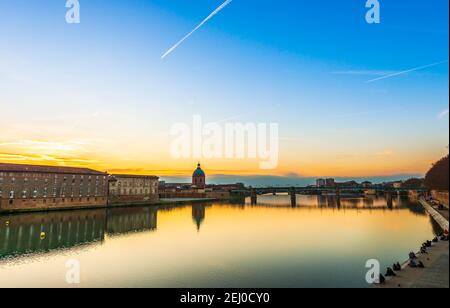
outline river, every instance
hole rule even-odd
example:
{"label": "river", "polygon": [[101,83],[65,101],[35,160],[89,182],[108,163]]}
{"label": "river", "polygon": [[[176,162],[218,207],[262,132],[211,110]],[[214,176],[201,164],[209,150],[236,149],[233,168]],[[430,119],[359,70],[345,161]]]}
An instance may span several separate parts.
{"label": "river", "polygon": [[[439,229],[416,201],[405,197],[395,198],[389,207],[383,197],[355,197],[297,196],[297,206],[292,208],[290,197],[286,195],[270,196],[258,196],[258,205],[251,205],[249,200],[176,206],[122,208],[9,215],[0,216],[0,287],[254,287],[370,287],[365,280],[367,259],[378,259],[383,269],[396,261],[404,261],[410,251],[417,251],[423,241],[433,238]],[[80,284],[68,284],[67,275],[74,263],[80,268]]]}

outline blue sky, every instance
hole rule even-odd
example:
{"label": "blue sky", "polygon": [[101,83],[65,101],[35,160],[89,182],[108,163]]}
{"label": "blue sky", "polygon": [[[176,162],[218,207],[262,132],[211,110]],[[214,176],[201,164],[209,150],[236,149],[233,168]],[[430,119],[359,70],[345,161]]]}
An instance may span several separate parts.
{"label": "blue sky", "polygon": [[[175,164],[167,159],[166,134],[173,122],[189,122],[193,114],[200,114],[207,120],[214,121],[236,116],[240,122],[280,122],[282,162],[276,176],[290,172],[304,176],[343,176],[343,169],[357,157],[358,166],[348,172],[352,176],[371,176],[399,174],[422,174],[431,162],[448,152],[448,62],[421,70],[371,83],[365,82],[383,75],[448,60],[448,0],[431,1],[381,0],[381,25],[368,25],[365,20],[365,1],[301,1],[235,0],[200,29],[164,60],[159,59],[165,51],[190,31],[224,1],[220,0],[110,0],[81,0],[81,22],[78,26],[65,24],[65,0],[0,0],[0,104],[7,117],[0,126],[0,142],[9,143],[24,140],[39,140],[64,144],[74,139],[97,145],[101,150],[86,146],[77,155],[92,158],[92,163],[100,168],[133,168],[144,163],[147,170],[166,170]],[[232,169],[233,162],[213,162],[209,164],[212,173]],[[382,157],[386,170],[370,168],[374,156]],[[192,162],[174,162],[178,169],[187,170]],[[240,166],[241,172],[252,173],[256,168]],[[0,153],[9,154],[20,149],[0,149]]]}

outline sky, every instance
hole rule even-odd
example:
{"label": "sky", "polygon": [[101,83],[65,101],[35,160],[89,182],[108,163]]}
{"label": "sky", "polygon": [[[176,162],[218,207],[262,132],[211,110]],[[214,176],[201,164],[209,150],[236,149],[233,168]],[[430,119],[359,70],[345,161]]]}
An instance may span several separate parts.
{"label": "sky", "polygon": [[[80,24],[66,24],[66,0],[0,0],[0,162],[80,166],[116,173],[155,174],[164,177],[189,177],[199,160],[209,176],[221,177],[231,181],[241,177],[274,179],[270,177],[294,179],[322,177],[369,178],[423,176],[432,163],[448,153],[449,65],[448,1],[380,0],[381,24],[367,24],[365,17],[367,9],[363,0],[347,1],[233,0],[202,24],[205,19],[223,4],[225,0],[80,0]],[[170,155],[171,127],[177,123],[191,124],[196,114],[207,122],[279,123],[279,164],[274,170],[260,170],[258,159],[175,159]],[[200,24],[199,28],[178,45],[174,45]],[[163,58],[173,45],[177,47]]]}

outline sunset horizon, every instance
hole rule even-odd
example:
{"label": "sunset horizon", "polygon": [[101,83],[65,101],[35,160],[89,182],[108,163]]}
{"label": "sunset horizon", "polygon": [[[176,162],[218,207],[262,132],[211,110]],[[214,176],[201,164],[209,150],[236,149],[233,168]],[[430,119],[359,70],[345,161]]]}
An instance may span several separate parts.
{"label": "sunset horizon", "polygon": [[0,0],[0,288],[149,288],[150,297],[171,306],[261,305],[300,302],[299,289],[322,288],[449,288],[449,0],[363,0],[359,1],[301,0]]}

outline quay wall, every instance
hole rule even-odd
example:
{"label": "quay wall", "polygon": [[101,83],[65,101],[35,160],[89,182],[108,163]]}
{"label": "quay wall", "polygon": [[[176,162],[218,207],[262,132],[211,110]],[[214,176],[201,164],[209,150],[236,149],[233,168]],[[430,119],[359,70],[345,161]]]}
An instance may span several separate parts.
{"label": "quay wall", "polygon": [[107,199],[106,195],[101,197],[94,197],[72,198],[49,198],[27,199],[0,199],[0,213],[24,212],[35,211],[49,211],[53,210],[76,209],[84,209],[106,207],[107,205]]}
{"label": "quay wall", "polygon": [[425,209],[429,214],[439,225],[442,229],[443,230],[449,230],[449,221],[447,220],[437,211],[427,202],[425,200],[421,199],[420,202]]}

